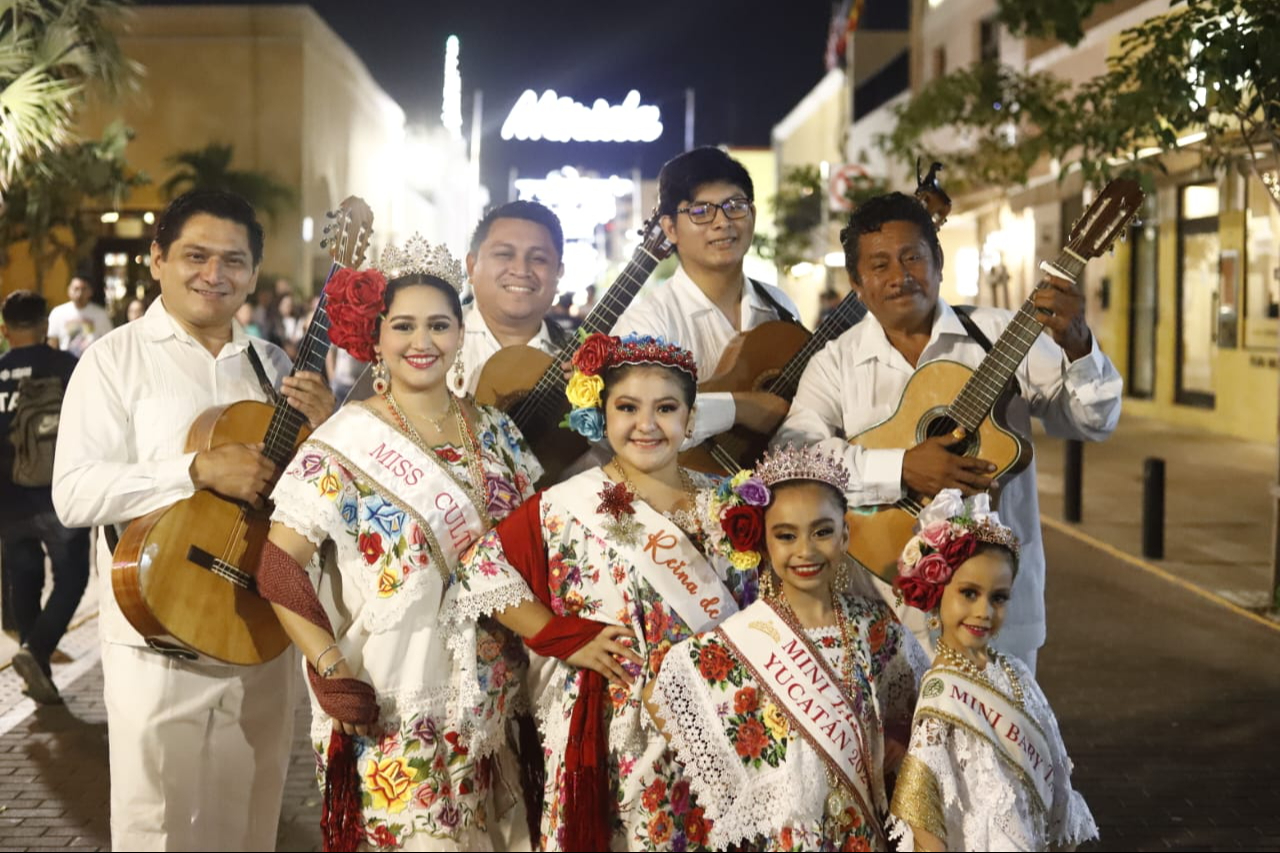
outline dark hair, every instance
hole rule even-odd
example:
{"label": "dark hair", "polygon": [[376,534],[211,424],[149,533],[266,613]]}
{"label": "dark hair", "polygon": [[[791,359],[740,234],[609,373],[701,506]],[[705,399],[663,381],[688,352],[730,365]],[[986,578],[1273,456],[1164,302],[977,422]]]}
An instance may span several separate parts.
{"label": "dark hair", "polygon": [[170,246],[180,236],[187,221],[196,214],[206,214],[242,225],[246,229],[254,267],[261,263],[264,246],[264,229],[257,219],[253,207],[242,197],[233,193],[217,190],[197,190],[188,191],[171,202],[157,219],[154,240],[166,258]]}
{"label": "dark hair", "polygon": [[472,236],[468,251],[474,255],[487,237],[494,221],[504,218],[521,219],[542,225],[548,230],[556,250],[558,260],[563,257],[564,239],[562,226],[559,219],[551,209],[536,201],[519,200],[491,209],[479,222]]}
{"label": "dark hair", "polygon": [[601,395],[601,404],[602,408],[606,405],[610,388],[615,384],[621,381],[633,370],[639,368],[655,368],[664,370],[676,381],[680,388],[681,394],[687,406],[692,407],[696,398],[697,388],[694,378],[683,370],[661,364],[623,364],[614,366],[602,371],[601,375],[604,385]]}
{"label": "dark hair", "polygon": [[690,150],[673,158],[664,164],[659,174],[659,215],[674,217],[681,201],[693,201],[696,189],[710,183],[724,182],[740,187],[748,199],[754,201],[754,187],[751,177],[743,165],[720,149],[712,146],[705,146]]}
{"label": "dark hair", "polygon": [[922,204],[915,198],[899,192],[894,192],[872,198],[857,207],[853,212],[846,227],[840,231],[840,240],[844,249],[846,269],[854,282],[862,284],[857,271],[860,248],[859,241],[863,234],[879,232],[886,223],[897,221],[905,221],[916,225],[928,245],[939,271],[943,263],[943,254],[932,219]]}
{"label": "dark hair", "polygon": [[434,288],[444,294],[449,304],[451,311],[460,324],[462,320],[462,312],[459,293],[453,286],[436,276],[414,273],[389,281],[384,292],[384,307],[375,324],[373,337],[376,342],[380,336],[382,319],[387,315],[397,293],[408,287],[421,285]]}
{"label": "dark hair", "polygon": [[47,319],[47,303],[44,297],[34,291],[24,290],[16,290],[4,299],[0,312],[6,325],[15,329],[25,329],[35,327]]}
{"label": "dark hair", "polygon": [[780,482],[770,488],[771,495],[769,504],[765,508],[766,512],[773,504],[779,491],[784,491],[792,487],[808,485],[816,485],[822,487],[839,506],[842,515],[848,511],[848,503],[844,493],[828,483],[816,480],[806,479],[795,479]]}

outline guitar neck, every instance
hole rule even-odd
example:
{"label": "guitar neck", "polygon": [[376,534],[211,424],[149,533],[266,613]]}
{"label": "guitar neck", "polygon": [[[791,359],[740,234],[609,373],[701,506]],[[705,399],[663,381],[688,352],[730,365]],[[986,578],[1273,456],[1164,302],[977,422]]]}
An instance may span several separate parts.
{"label": "guitar neck", "polygon": [[[276,403],[264,443],[264,454],[278,465],[284,465],[292,459],[301,427],[307,423],[307,416],[290,404],[281,396]],[[323,291],[295,358],[291,375],[305,370],[325,376],[326,358],[330,347],[329,332],[329,319],[326,308],[328,295]],[[329,278],[341,267],[335,263],[329,272]]]}
{"label": "guitar neck", "polygon": [[851,291],[828,316],[817,326],[809,339],[795,356],[789,360],[777,377],[769,386],[770,391],[788,401],[793,399],[804,371],[812,357],[823,347],[862,320],[868,311],[865,306]]}
{"label": "guitar neck", "polygon": [[[660,260],[643,245],[637,248],[630,261],[582,323],[580,329],[587,334],[599,332],[608,334],[657,266]],[[548,420],[558,420],[560,402],[568,384],[561,364],[570,360],[579,345],[576,339],[564,345],[556,355],[552,364],[542,375],[526,397],[510,411],[512,418],[523,433],[527,434]]]}
{"label": "guitar neck", "polygon": [[[1022,362],[1041,333],[1043,326],[1038,317],[1033,295],[1027,299],[948,409],[948,414],[969,432],[975,432],[992,411]],[[1087,260],[1069,247],[1064,249],[1050,266],[1054,275],[1075,282],[1083,271]]]}

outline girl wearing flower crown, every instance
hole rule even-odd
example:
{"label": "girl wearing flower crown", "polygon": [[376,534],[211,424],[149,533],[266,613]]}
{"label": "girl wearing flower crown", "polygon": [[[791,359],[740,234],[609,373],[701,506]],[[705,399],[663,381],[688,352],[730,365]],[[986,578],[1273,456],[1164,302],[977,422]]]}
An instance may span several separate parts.
{"label": "girl wearing flower crown", "polygon": [[[548,850],[697,849],[705,845],[707,825],[681,785],[666,744],[641,708],[640,688],[656,674],[670,645],[708,628],[735,612],[754,591],[754,562],[732,560],[707,546],[707,536],[696,515],[697,494],[713,481],[679,467],[676,455],[689,427],[697,380],[690,352],[652,337],[592,335],[577,350],[567,393],[574,408],[565,423],[594,441],[605,437],[616,456],[607,464],[581,473],[536,495],[484,537],[457,569],[450,618],[461,628],[457,645],[463,665],[468,658],[467,627],[477,616],[490,614],[522,636],[533,651],[547,658],[536,699],[545,758],[537,847]],[[496,718],[474,721],[480,729],[502,722]]]}
{"label": "girl wearing flower crown", "polygon": [[919,533],[905,545],[894,584],[906,603],[928,613],[941,632],[932,669],[923,677],[908,754],[900,771],[892,805],[891,828],[905,850],[1034,850],[1067,849],[1099,835],[1092,816],[1081,795],[1070,787],[1070,765],[1055,717],[1029,669],[1017,658],[999,653],[989,644],[1003,625],[1017,570],[1018,542],[990,508],[986,493],[962,500],[959,490],[943,490],[919,516]]}
{"label": "girl wearing flower crown", "polygon": [[[461,267],[440,247],[415,237],[401,249],[388,248],[374,271],[339,270],[325,288],[331,339],[359,359],[374,362],[376,396],[367,401],[344,406],[302,444],[274,490],[273,523],[257,580],[293,641],[305,655],[313,702],[312,736],[325,781],[324,825],[326,849],[472,849],[487,847],[489,776],[451,715],[451,660],[437,618],[449,573],[465,549],[528,495],[542,472],[513,423],[502,412],[453,397],[445,380],[461,342]],[[521,683],[503,657],[501,635],[478,629],[493,650],[481,667],[495,694],[518,691]],[[326,543],[319,569],[319,590],[303,568]]]}
{"label": "girl wearing flower crown", "polygon": [[720,624],[673,648],[648,692],[649,708],[674,747],[705,820],[712,822],[708,842],[714,848],[781,850],[888,850],[884,824],[888,808],[885,778],[904,754],[919,674],[928,666],[922,650],[873,589],[855,593],[848,577],[846,509],[847,471],[840,462],[815,450],[786,447],[718,491],[706,510],[724,526],[723,548],[767,550],[769,568],[763,598]]}

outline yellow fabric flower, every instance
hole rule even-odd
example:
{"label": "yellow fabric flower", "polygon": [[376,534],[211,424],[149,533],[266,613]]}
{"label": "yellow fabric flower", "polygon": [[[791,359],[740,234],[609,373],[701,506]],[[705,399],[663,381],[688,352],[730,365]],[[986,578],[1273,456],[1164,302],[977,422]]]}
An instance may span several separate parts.
{"label": "yellow fabric flower", "polygon": [[407,759],[399,756],[382,761],[370,760],[364,778],[365,786],[371,796],[373,808],[394,814],[404,810],[408,803],[413,782],[413,770],[409,767]]}
{"label": "yellow fabric flower", "polygon": [[765,724],[776,741],[788,737],[789,729],[787,719],[779,707],[772,703],[768,703],[764,709],[763,716]]}
{"label": "yellow fabric flower", "polygon": [[400,579],[397,572],[388,566],[380,574],[378,580],[378,596],[381,598],[386,598],[395,594],[400,584]]}
{"label": "yellow fabric flower", "polygon": [[604,385],[603,379],[599,376],[589,376],[576,369],[566,388],[566,396],[574,408],[588,408],[599,407],[601,403],[601,395]]}
{"label": "yellow fabric flower", "polygon": [[750,469],[746,469],[741,471],[740,471],[731,478],[730,485],[733,489],[741,486],[744,482],[752,477],[754,472]]}
{"label": "yellow fabric flower", "polygon": [[341,492],[342,486],[340,479],[334,473],[327,473],[318,481],[317,486],[322,496],[326,498],[332,498]]}
{"label": "yellow fabric flower", "polygon": [[756,551],[733,551],[729,556],[730,561],[733,566],[740,570],[747,570],[756,568],[759,564],[761,559],[760,553]]}

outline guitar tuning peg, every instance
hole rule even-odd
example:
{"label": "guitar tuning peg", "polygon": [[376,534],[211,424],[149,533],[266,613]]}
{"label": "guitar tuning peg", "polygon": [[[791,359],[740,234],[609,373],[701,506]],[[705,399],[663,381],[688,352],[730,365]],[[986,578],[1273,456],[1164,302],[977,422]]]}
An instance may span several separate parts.
{"label": "guitar tuning peg", "polygon": [[326,225],[323,230],[323,233],[329,233],[333,227],[332,225]]}
{"label": "guitar tuning peg", "polygon": [[325,216],[330,219],[335,219],[339,212],[332,210],[326,211]]}

